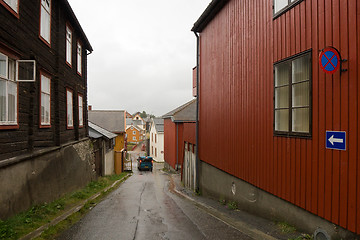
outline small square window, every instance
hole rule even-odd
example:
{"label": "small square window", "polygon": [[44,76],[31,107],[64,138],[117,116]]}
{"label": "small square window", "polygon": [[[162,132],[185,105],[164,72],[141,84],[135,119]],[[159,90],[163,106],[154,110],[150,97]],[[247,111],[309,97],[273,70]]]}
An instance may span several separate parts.
{"label": "small square window", "polygon": [[293,7],[302,1],[304,0],[274,0],[273,3],[274,16],[276,17],[280,15]]}

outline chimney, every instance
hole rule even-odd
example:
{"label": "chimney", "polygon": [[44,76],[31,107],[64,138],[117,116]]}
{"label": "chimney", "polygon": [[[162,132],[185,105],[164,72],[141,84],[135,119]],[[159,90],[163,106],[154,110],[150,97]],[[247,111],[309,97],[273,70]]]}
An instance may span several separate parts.
{"label": "chimney", "polygon": [[88,105],[88,111],[91,111],[92,109],[92,105]]}

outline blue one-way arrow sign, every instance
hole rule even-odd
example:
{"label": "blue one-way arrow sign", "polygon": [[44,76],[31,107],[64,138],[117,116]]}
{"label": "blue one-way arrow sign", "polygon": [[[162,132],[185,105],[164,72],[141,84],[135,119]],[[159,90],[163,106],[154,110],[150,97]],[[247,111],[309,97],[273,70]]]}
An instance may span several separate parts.
{"label": "blue one-way arrow sign", "polygon": [[346,150],[346,132],[336,131],[326,131],[326,148],[330,149],[341,150]]}

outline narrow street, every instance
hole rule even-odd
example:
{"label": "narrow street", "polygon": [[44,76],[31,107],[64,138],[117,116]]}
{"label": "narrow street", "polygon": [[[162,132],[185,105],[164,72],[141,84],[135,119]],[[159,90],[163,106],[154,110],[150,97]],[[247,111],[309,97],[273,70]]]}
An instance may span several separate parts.
{"label": "narrow street", "polygon": [[233,228],[218,220],[199,209],[189,201],[180,197],[171,191],[170,178],[167,173],[162,172],[163,164],[159,163],[154,163],[154,168],[153,172],[147,171],[138,171],[136,162],[133,162],[133,175],[116,190],[94,208],[81,220],[57,239],[61,240],[70,239],[84,240],[93,239],[120,239],[124,240],[137,239],[169,239],[174,240],[193,239],[252,239]]}

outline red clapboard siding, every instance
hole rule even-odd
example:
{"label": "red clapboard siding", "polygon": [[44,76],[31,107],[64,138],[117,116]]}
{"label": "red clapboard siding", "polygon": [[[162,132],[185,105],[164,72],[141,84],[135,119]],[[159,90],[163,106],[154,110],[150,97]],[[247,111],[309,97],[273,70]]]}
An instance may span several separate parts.
{"label": "red clapboard siding", "polygon": [[[243,1],[231,0],[200,33],[200,101],[199,148],[200,159],[214,166],[319,216],[354,232],[360,233],[360,140],[360,83],[360,2],[351,0],[305,0],[274,20],[272,10],[272,0],[258,1],[247,0]],[[312,50],[312,137],[308,139],[277,137],[273,135],[273,63],[307,50]],[[349,60],[342,65],[349,70],[340,75],[340,70],[332,75],[325,74],[319,67],[319,50],[332,45],[340,51],[342,58]],[[347,151],[329,150],[325,148],[325,130],[347,131]]]}
{"label": "red clapboard siding", "polygon": [[175,123],[172,122],[170,118],[166,119],[164,119],[164,158],[165,162],[166,162],[175,169],[176,159],[176,127]]}

